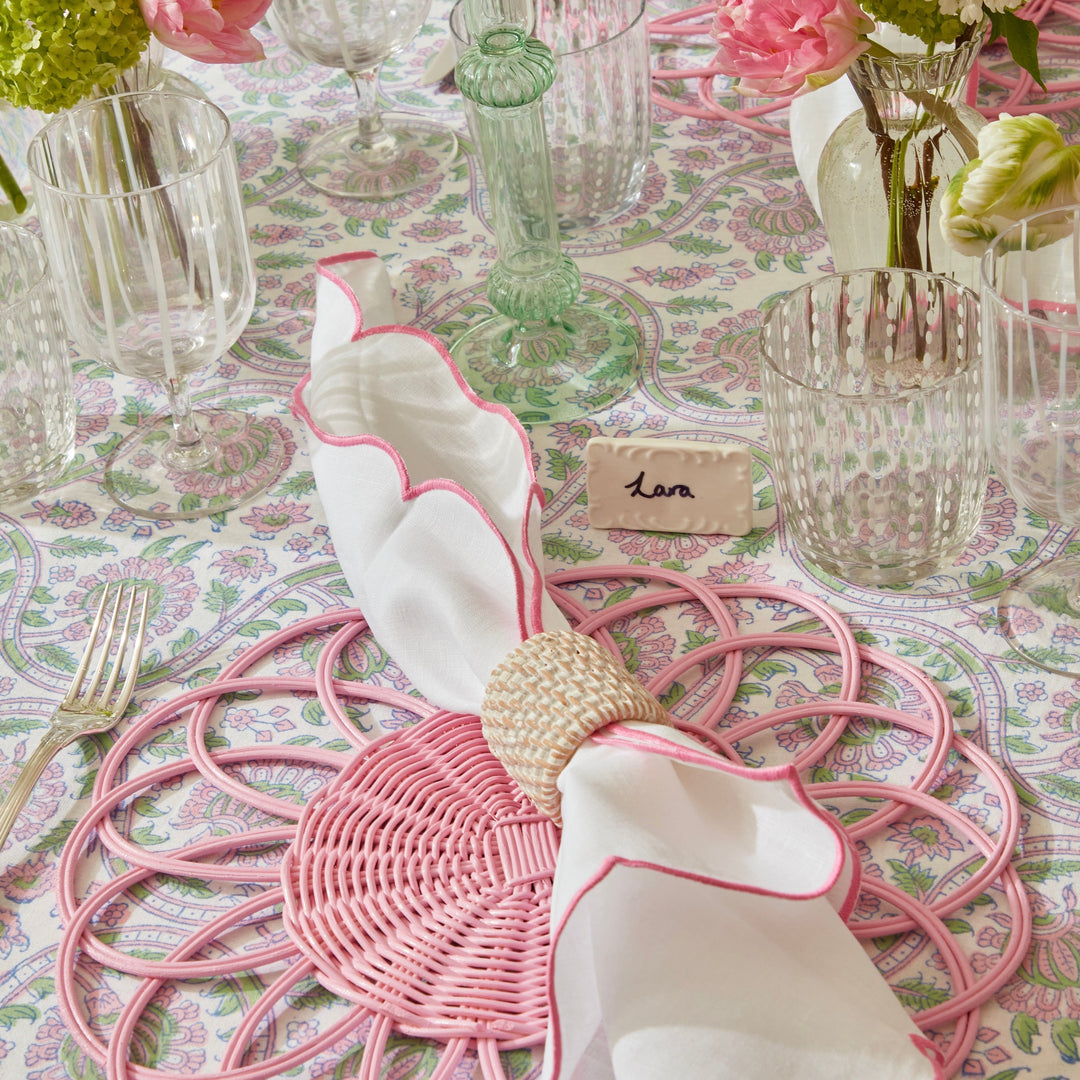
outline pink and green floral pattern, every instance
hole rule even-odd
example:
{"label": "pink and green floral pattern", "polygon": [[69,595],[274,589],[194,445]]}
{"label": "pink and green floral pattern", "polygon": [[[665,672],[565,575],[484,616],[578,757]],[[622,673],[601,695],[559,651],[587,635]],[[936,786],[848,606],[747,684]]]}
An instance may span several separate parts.
{"label": "pink and green floral pattern", "polygon": [[[862,644],[913,664],[942,689],[956,730],[1004,764],[1024,806],[1022,843],[1014,861],[1035,909],[1035,945],[1017,973],[986,1008],[961,1075],[972,1080],[1047,1080],[1080,1076],[1080,690],[1071,682],[1024,666],[997,631],[995,600],[1008,578],[1074,546],[1069,533],[1020,509],[995,477],[972,545],[938,578],[878,592],[839,582],[802,560],[778,517],[762,417],[756,339],[763,312],[784,291],[832,268],[826,238],[796,175],[788,143],[722,120],[692,120],[658,104],[654,113],[654,150],[641,200],[623,216],[565,242],[582,271],[588,301],[625,313],[645,346],[645,374],[631,394],[583,420],[531,430],[534,461],[546,501],[542,542],[548,571],[612,564],[677,569],[714,583],[797,586],[842,611]],[[144,521],[114,507],[101,486],[104,459],[158,404],[157,392],[81,356],[74,361],[79,412],[75,460],[53,490],[0,508],[0,794],[12,784],[73,672],[88,630],[87,611],[108,581],[135,577],[151,589],[150,635],[136,699],[143,712],[217,676],[248,647],[325,610],[350,604],[289,396],[308,366],[315,259],[350,250],[375,250],[390,271],[402,320],[450,338],[487,310],[481,285],[496,251],[481,173],[467,151],[441,181],[385,203],[330,200],[304,185],[294,169],[299,145],[356,108],[344,74],[304,65],[259,24],[264,62],[211,67],[170,55],[167,66],[199,83],[233,120],[258,277],[257,312],[236,347],[193,385],[202,405],[229,398],[273,419],[288,440],[292,464],[263,494],[239,510],[193,523]],[[59,1016],[52,977],[60,924],[53,897],[60,850],[84,811],[104,754],[116,735],[73,745],[47,769],[0,856],[0,1074],[37,1080],[99,1080],[104,1072],[84,1055]],[[600,435],[691,438],[749,446],[753,462],[753,529],[745,537],[695,536],[591,528],[585,486],[585,444]],[[923,899],[946,895],[963,883],[975,858],[957,820],[994,832],[1001,802],[978,768],[958,756],[945,767],[933,793],[956,814],[913,808],[860,853],[867,877]],[[183,1076],[210,1068],[258,989],[239,980],[215,998],[165,993],[150,1004],[133,1041],[133,1055]],[[266,815],[217,786],[177,779],[167,789],[171,814],[140,798],[125,808],[126,827],[149,847],[239,833]],[[214,718],[207,743],[350,749],[312,694],[236,700]],[[725,722],[732,725],[770,709],[830,695],[840,678],[834,658],[816,653],[780,658],[766,652],[744,659],[745,675]],[[808,771],[808,781],[910,779],[925,744],[916,731],[858,721]],[[451,82],[422,86],[424,65],[442,45],[448,4],[439,1],[422,33],[380,77],[386,103],[448,119],[465,138],[464,114]],[[691,608],[619,621],[614,636],[632,669],[647,680],[710,634],[709,623]],[[937,953],[905,936],[867,942],[885,977],[915,1014],[941,1000],[949,978]],[[948,926],[977,970],[992,971],[1011,932],[1010,907],[996,888],[951,915]],[[218,900],[213,883],[194,878],[151,883],[133,901],[185,928],[207,921]],[[361,637],[344,653],[342,676],[411,693],[403,673],[376,642]],[[301,804],[329,776],[258,760],[241,769],[249,785]],[[737,748],[750,765],[784,760],[812,743],[820,726],[811,720],[741,740]],[[355,1075],[365,1032],[348,1032],[304,1068],[310,1080]],[[184,759],[186,726],[180,716],[141,745],[131,768],[148,769]],[[280,1040],[297,1047],[310,1037],[326,995],[314,982],[298,989]],[[423,1043],[396,1035],[387,1051],[388,1075],[425,1080],[437,1059]],[[279,674],[308,678],[326,634],[283,646],[262,663]],[[745,599],[731,608],[739,626],[808,631],[781,605]],[[900,710],[920,708],[910,685],[870,664],[863,676],[869,698]],[[665,702],[683,709],[705,708],[721,661],[665,688]],[[360,731],[392,730],[416,722],[407,709],[372,709],[356,702],[347,711]],[[124,1003],[105,970],[87,1008],[105,1031]],[[623,582],[592,581],[579,587],[581,602],[596,609],[622,600]],[[539,1055],[524,1049],[502,1057],[507,1076],[536,1080]],[[144,930],[137,947],[158,956],[175,945],[167,933]],[[888,905],[867,891],[857,916],[878,919]],[[98,933],[126,925],[121,904],[103,911]],[[101,882],[123,871],[91,847]],[[19,133],[0,112],[0,145],[13,146]],[[872,810],[869,803],[836,806],[849,823]],[[695,86],[668,84],[668,99],[691,100]],[[454,1077],[479,1077],[477,1061],[467,1056]],[[944,1047],[953,1035],[948,1025],[930,1034]]]}

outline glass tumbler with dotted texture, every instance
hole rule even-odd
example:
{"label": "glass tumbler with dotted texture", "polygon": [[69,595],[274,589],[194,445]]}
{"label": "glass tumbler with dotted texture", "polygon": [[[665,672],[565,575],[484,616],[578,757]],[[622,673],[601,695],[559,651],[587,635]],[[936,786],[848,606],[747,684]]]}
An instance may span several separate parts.
{"label": "glass tumbler with dotted texture", "polygon": [[975,294],[947,277],[897,269],[871,269],[823,277],[789,293],[767,313],[760,335],[763,398],[774,481],[784,529],[806,560],[837,578],[871,586],[891,586],[934,576],[967,546],[979,522],[988,470],[981,415],[981,361],[979,303]]}
{"label": "glass tumbler with dotted texture", "polygon": [[6,504],[41,493],[54,482],[73,456],[76,414],[69,343],[49,270],[44,244],[33,232],[11,223],[0,221],[0,502]]}

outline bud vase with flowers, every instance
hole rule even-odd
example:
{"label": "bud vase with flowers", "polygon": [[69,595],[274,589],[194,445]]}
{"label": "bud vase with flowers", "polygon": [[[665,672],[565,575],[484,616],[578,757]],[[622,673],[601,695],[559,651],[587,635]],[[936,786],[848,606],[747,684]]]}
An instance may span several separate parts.
{"label": "bud vase with flowers", "polygon": [[[264,14],[272,0],[110,0],[66,0],[63,4],[42,0],[5,0],[0,6],[0,99],[16,107],[50,114],[66,109],[94,93],[110,89],[138,66],[152,39],[173,50],[204,63],[241,63],[263,59],[263,48],[250,30]],[[8,164],[0,156],[0,202],[9,203],[17,214],[25,210],[26,198]]]}
{"label": "bud vase with flowers", "polygon": [[852,0],[719,0],[712,30],[718,45],[716,65],[724,73],[739,80],[736,89],[751,96],[798,96],[847,75],[862,106],[834,130],[822,152],[817,178],[822,214],[837,271],[869,266],[888,266],[948,273],[973,284],[977,263],[945,243],[940,230],[941,204],[951,178],[978,153],[978,131],[986,121],[959,101],[983,42],[1002,35],[1015,61],[1040,81],[1036,50],[1038,27],[1017,14],[1023,0],[862,0],[861,6]]}

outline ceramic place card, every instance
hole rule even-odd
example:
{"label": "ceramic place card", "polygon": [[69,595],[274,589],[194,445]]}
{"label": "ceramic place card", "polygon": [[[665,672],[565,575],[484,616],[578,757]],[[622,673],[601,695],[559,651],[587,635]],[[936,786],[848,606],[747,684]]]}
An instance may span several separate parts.
{"label": "ceramic place card", "polygon": [[586,444],[587,484],[590,525],[600,528],[623,528],[674,533],[745,535],[752,527],[751,455],[748,447],[738,444],[672,439],[594,437]]}

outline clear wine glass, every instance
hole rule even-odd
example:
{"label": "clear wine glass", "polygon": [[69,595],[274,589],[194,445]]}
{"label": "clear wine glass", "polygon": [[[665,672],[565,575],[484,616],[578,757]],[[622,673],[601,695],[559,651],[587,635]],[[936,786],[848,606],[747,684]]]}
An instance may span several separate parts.
{"label": "clear wine glass", "polygon": [[280,426],[242,411],[193,409],[187,378],[232,348],[247,324],[254,307],[255,275],[230,127],[224,112],[204,99],[149,90],[87,101],[53,119],[34,137],[28,151],[28,164],[49,262],[60,288],[68,330],[80,352],[125,375],[158,381],[168,393],[171,414],[145,421],[110,453],[105,472],[105,488],[119,505],[142,517],[183,521],[230,509],[264,489],[280,472],[285,452]]}
{"label": "clear wine glass", "polygon": [[377,100],[379,68],[383,61],[403,48],[419,31],[429,12],[432,0],[275,0],[267,15],[272,29],[295,52],[312,63],[345,70],[352,80],[359,104],[359,118],[331,128],[302,148],[298,163],[300,173],[313,187],[330,195],[351,198],[390,198],[432,181],[444,172],[458,152],[456,135],[446,125],[409,112],[381,113]]}
{"label": "clear wine glass", "polygon": [[[1072,529],[1080,526],[1080,205],[1037,214],[1009,227],[998,236],[982,260],[982,296],[987,434],[993,465],[1011,493],[1032,517]],[[1080,556],[1062,533],[1050,531],[1044,552],[1050,560],[1008,585],[999,598],[999,620],[1003,633],[1020,655],[1045,670],[1080,677]]]}

